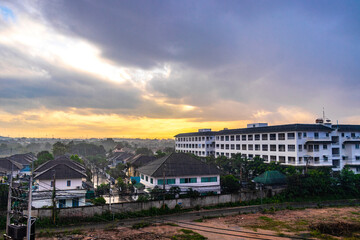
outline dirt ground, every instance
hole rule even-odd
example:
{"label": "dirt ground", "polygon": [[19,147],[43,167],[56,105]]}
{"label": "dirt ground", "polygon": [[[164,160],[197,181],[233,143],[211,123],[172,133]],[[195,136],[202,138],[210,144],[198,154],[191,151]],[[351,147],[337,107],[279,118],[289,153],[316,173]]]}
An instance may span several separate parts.
{"label": "dirt ground", "polygon": [[[193,221],[175,221],[161,224],[152,222],[149,226],[138,229],[133,229],[129,227],[122,227],[110,225],[104,229],[90,229],[83,231],[79,229],[69,233],[39,238],[38,239],[80,239],[84,240],[101,239],[124,239],[128,240],[143,239],[219,239],[223,240],[244,239],[293,239],[297,238],[316,239],[360,239],[360,228],[354,231],[348,226],[360,226],[360,207],[343,207],[339,208],[329,208],[294,210],[285,210],[277,211],[273,209],[266,210],[261,213],[245,214],[223,217],[200,218]],[[330,229],[333,230],[337,227],[343,228],[348,232],[339,236],[326,234],[318,229],[312,229],[320,224],[336,224]],[[193,232],[199,233],[203,238],[197,234],[195,237]]]}

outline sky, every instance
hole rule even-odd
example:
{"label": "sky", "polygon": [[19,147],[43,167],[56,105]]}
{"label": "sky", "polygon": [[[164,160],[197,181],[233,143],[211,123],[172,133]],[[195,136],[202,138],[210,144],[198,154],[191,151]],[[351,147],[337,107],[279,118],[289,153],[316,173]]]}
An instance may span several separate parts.
{"label": "sky", "polygon": [[294,123],[313,123],[316,118],[321,116],[324,107],[326,116],[336,123],[360,125],[360,1],[355,0],[339,1],[325,0],[311,1],[213,0],[181,1],[134,0],[130,1],[106,0],[49,1],[43,0],[0,0],[0,136],[82,138],[99,137],[171,138],[178,133],[196,131],[201,128],[221,129],[246,127],[247,123],[266,122],[270,125]]}

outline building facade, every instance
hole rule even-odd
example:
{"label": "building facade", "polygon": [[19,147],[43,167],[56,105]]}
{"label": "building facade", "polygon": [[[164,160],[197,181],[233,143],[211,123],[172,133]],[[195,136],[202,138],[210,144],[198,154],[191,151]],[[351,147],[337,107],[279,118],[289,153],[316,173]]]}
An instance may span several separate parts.
{"label": "building facade", "polygon": [[193,153],[194,154],[198,156],[204,157],[214,155],[215,153],[215,132],[211,131],[211,129],[199,129],[198,132],[189,133],[185,133],[179,134],[175,136],[176,140],[176,147],[175,149],[179,152]]}
{"label": "building facade", "polygon": [[138,169],[140,176],[140,183],[144,184],[146,188],[150,190],[157,186],[162,189],[165,184],[165,189],[169,190],[172,187],[179,187],[182,192],[186,192],[191,188],[201,193],[213,192],[220,193],[220,171],[215,167],[207,164],[187,154],[179,153],[173,153],[169,155],[151,162],[147,165],[143,166]]}
{"label": "building facade", "polygon": [[[360,125],[331,125],[329,121],[322,121],[318,119],[318,124],[293,124],[273,126],[267,126],[267,123],[248,124],[247,128],[235,129],[226,129],[211,133],[214,137],[215,152],[214,157],[222,156],[231,157],[235,154],[239,154],[250,159],[257,157],[263,158],[265,162],[278,162],[285,165],[302,166],[325,166],[332,167],[334,171],[339,171],[345,166],[349,166],[356,173],[360,173]],[[190,153],[200,156],[203,156],[196,153],[195,149],[187,147],[183,148],[181,144],[193,138],[193,133],[186,134],[179,134],[175,136],[176,144],[175,151]]]}

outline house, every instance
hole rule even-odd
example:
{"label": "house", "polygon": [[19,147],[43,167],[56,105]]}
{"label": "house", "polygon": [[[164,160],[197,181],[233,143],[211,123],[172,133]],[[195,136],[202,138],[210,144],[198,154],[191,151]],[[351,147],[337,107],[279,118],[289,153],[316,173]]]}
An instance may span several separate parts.
{"label": "house", "polygon": [[312,166],[316,167],[325,166],[331,167],[335,171],[339,171],[346,166],[350,167],[355,173],[360,173],[360,125],[352,125],[332,124],[329,119],[321,118],[316,120],[316,124],[291,124],[270,126],[266,123],[260,123],[248,124],[247,128],[231,129],[226,129],[219,131],[212,131],[189,133],[182,133],[175,136],[176,152],[192,153],[198,156],[208,156],[212,150],[213,145],[215,157],[222,156],[231,157],[235,154],[240,154],[245,157],[251,159],[255,157],[260,157],[266,162],[278,162],[284,165],[301,166]]}
{"label": "house", "polygon": [[30,175],[31,171],[31,167],[32,163],[33,162],[37,160],[36,156],[32,153],[27,153],[25,154],[16,154],[9,157],[9,159],[22,165],[24,167],[20,170],[20,174],[23,175]]}
{"label": "house", "polygon": [[110,168],[115,168],[119,163],[123,164],[127,164],[125,163],[134,156],[132,153],[124,152],[115,152],[112,156],[108,158],[109,165],[107,166]]}
{"label": "house", "polygon": [[70,207],[85,206],[85,199],[87,190],[83,186],[83,184],[86,180],[86,175],[84,166],[71,160],[68,156],[61,156],[53,160],[49,161],[41,165],[34,171],[35,175],[34,179],[36,181],[34,185],[36,189],[33,193],[33,207],[38,208],[46,206],[52,206],[52,197],[54,188],[55,188],[56,202],[58,208]]}
{"label": "house", "polygon": [[157,159],[156,158],[155,156],[147,156],[140,154],[138,154],[127,161],[128,167],[128,176],[133,177],[139,176],[137,169],[138,168],[147,164]]}
{"label": "house", "polygon": [[153,161],[137,169],[141,177],[140,183],[144,184],[147,189],[152,189],[156,186],[163,188],[164,179],[165,181],[165,187],[167,190],[175,186],[179,187],[183,193],[184,192],[191,188],[201,193],[212,192],[220,193],[220,171],[215,166],[209,165],[185,153],[171,153],[171,154]]}
{"label": "house", "polygon": [[11,174],[11,172],[13,172],[12,176],[15,177],[19,175],[21,170],[25,167],[23,165],[12,160],[8,157],[4,157],[6,158],[0,158],[0,167],[2,170],[3,174],[7,175],[5,176],[10,176]]}

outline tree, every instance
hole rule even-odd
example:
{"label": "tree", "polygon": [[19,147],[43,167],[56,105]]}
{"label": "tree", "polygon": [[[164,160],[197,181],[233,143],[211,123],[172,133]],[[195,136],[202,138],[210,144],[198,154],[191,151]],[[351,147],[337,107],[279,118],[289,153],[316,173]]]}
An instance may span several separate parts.
{"label": "tree", "polygon": [[127,166],[121,163],[120,163],[118,164],[117,164],[115,168],[110,168],[107,172],[110,176],[116,179],[118,179],[120,177],[125,177],[126,173],[125,175],[124,170],[126,167]]}
{"label": "tree", "polygon": [[78,155],[74,154],[76,155],[72,155],[70,158],[70,159],[83,165],[84,165],[84,162]]}
{"label": "tree", "polygon": [[117,181],[116,186],[118,190],[120,196],[121,193],[122,194],[126,193],[127,191],[127,186],[126,184],[120,176],[118,179],[117,177]]}
{"label": "tree", "polygon": [[91,200],[94,205],[102,205],[106,204],[106,200],[102,197],[98,197],[96,198]]}
{"label": "tree", "polygon": [[143,147],[141,148],[136,149],[136,154],[141,154],[149,156],[152,156],[153,155],[153,151],[150,149]]}
{"label": "tree", "polygon": [[109,194],[109,184],[104,184],[104,183],[100,185],[96,188],[96,196],[99,196]]}
{"label": "tree", "polygon": [[239,180],[232,175],[225,175],[227,176],[222,176],[220,180],[221,189],[223,193],[234,193],[239,191],[240,189],[240,185]]}
{"label": "tree", "polygon": [[156,151],[155,157],[160,158],[166,156],[166,153],[161,151],[162,150],[157,150],[159,151]]}
{"label": "tree", "polygon": [[34,167],[35,169],[42,164],[46,162],[54,159],[53,155],[47,151],[42,151],[37,154],[37,160],[34,161]]}
{"label": "tree", "polygon": [[52,150],[53,154],[55,157],[63,155],[66,153],[67,153],[68,149],[66,145],[60,142],[55,142],[57,143],[53,144]]}

